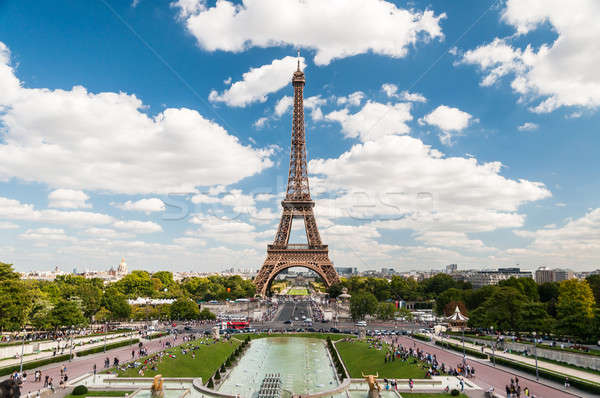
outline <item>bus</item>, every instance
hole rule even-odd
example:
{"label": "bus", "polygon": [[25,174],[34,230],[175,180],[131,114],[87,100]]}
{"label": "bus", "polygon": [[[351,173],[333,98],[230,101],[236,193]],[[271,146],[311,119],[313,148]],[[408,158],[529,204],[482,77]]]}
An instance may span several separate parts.
{"label": "bus", "polygon": [[232,329],[238,330],[249,329],[250,327],[250,322],[246,320],[229,320],[225,321],[220,322],[220,329],[223,330],[234,330]]}

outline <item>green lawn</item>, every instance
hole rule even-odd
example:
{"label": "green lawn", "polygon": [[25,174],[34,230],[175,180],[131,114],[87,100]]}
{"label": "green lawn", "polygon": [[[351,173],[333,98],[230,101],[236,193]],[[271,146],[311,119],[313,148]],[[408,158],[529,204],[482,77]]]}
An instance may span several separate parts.
{"label": "green lawn", "polygon": [[[237,347],[241,343],[233,339],[228,342],[222,342],[212,343],[212,339],[201,339],[164,351],[175,355],[175,359],[165,355],[156,365],[158,371],[153,371],[150,366],[144,371],[144,377],[152,377],[157,374],[162,374],[163,377],[201,377],[203,381],[208,380],[214,373],[225,361]],[[130,368],[124,371],[119,371],[118,377],[139,377],[139,368]],[[192,352],[187,352],[184,356],[182,353],[182,348],[188,348],[196,345],[200,348],[194,351],[196,357],[192,359]],[[201,341],[211,342],[208,344],[200,344]]]}
{"label": "green lawn", "polygon": [[74,395],[70,394],[65,396],[65,398],[85,398],[89,396],[92,397],[123,397],[127,394],[130,394],[134,391],[95,391],[89,390],[87,394],[81,395]]}
{"label": "green lawn", "polygon": [[309,293],[308,289],[306,288],[292,288],[286,293],[289,295],[308,295]]}
{"label": "green lawn", "polygon": [[369,348],[369,343],[361,341],[356,341],[352,342],[337,342],[336,346],[349,373],[351,378],[360,378],[363,371],[366,374],[378,374],[380,378],[425,378],[426,371],[420,363],[413,363],[414,359],[410,359],[405,362],[400,359],[386,363],[384,362],[385,350],[378,350],[374,348]]}

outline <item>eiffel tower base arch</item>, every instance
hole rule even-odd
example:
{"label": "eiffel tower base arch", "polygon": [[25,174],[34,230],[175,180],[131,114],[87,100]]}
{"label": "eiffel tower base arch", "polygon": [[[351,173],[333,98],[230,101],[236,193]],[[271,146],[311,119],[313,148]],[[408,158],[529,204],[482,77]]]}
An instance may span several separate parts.
{"label": "eiffel tower base arch", "polygon": [[299,267],[310,269],[319,275],[323,280],[327,287],[339,282],[339,277],[332,263],[329,259],[327,249],[323,250],[300,249],[300,250],[289,249],[283,250],[269,249],[267,257],[255,280],[256,290],[256,294],[265,297],[272,282],[279,273],[288,268]]}

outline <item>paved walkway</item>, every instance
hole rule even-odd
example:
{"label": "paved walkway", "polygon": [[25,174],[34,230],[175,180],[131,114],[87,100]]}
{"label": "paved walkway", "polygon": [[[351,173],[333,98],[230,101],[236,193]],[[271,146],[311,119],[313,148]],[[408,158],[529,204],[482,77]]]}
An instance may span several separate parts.
{"label": "paved walkway", "polygon": [[[540,358],[538,358],[538,367],[573,377],[590,381],[600,384],[600,375],[568,367],[563,366],[549,362],[547,362]],[[496,350],[495,352],[495,356],[528,364],[535,367],[535,358],[532,358],[520,355],[512,354]],[[454,338],[443,338],[439,336],[430,336],[437,340],[448,342],[453,344],[462,345],[462,341]],[[465,347],[474,350],[481,351],[482,346],[479,346],[465,341]],[[493,350],[486,347],[483,352],[493,356]]]}
{"label": "paved walkway", "polygon": [[[42,351],[36,354],[26,354],[24,357],[24,363],[53,357],[53,351]],[[112,337],[107,335],[106,345],[126,340],[140,337],[137,331],[126,336],[118,337],[116,335]],[[86,343],[80,346],[73,346],[73,352],[75,353],[104,345],[104,341],[102,336],[102,341],[91,343]],[[14,365],[19,365],[21,360],[22,359],[12,357],[8,359],[4,359],[0,361],[0,368],[7,367]],[[69,345],[67,347],[58,351],[56,355],[68,355],[70,351]]]}
{"label": "paved walkway", "polygon": [[[505,386],[510,383],[510,379],[518,376],[522,388],[528,387],[531,393],[538,398],[574,398],[574,396],[586,397],[591,397],[594,395],[571,391],[566,391],[557,383],[545,382],[536,382],[534,378],[522,372],[510,370],[499,366],[494,367],[486,361],[481,361],[468,357],[466,361],[469,365],[473,366],[475,370],[475,375],[470,380],[486,391],[493,385],[496,393],[502,397],[505,397]],[[403,336],[386,337],[387,342],[393,340],[407,348],[418,348],[433,355],[436,355],[438,362],[443,363],[448,367],[455,367],[462,362],[462,354],[446,350],[432,344],[413,339]]]}
{"label": "paved walkway", "polygon": [[[111,366],[115,357],[119,359],[120,363],[126,362],[132,360],[132,350],[135,350],[135,357],[138,358],[138,343],[135,344],[110,350],[105,353],[101,352],[100,353],[73,359],[71,362],[67,361],[47,365],[38,369],[42,371],[42,377],[40,382],[33,382],[35,369],[27,370],[27,381],[22,385],[21,392],[21,396],[26,396],[29,391],[35,397],[35,392],[43,388],[45,375],[52,377],[55,388],[57,391],[54,396],[58,396],[59,390],[60,369],[66,366],[69,380],[71,380],[93,371],[93,365],[96,364],[98,373],[104,370],[104,361],[106,357],[110,358]],[[151,340],[144,340],[143,345],[149,354],[164,350],[166,341],[170,341],[172,345],[178,345],[183,343],[183,334],[176,337],[171,335],[162,338]],[[10,376],[4,376],[3,380]]]}

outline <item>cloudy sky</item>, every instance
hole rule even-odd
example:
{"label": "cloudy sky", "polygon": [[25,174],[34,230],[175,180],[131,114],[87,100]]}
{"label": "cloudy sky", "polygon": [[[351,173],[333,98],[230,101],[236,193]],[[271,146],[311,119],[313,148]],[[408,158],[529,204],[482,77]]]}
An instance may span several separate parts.
{"label": "cloudy sky", "polygon": [[[306,74],[305,105],[311,190],[321,234],[336,265],[370,269],[386,266],[401,270],[437,268],[453,262],[464,268],[564,266],[583,271],[600,267],[599,139],[600,77],[600,1],[572,0],[567,10],[560,0],[455,1],[311,0],[225,0],[41,2],[0,1],[0,261],[14,263],[17,270],[61,268],[105,269],[125,257],[131,268],[212,271],[230,267],[260,267],[277,227],[289,160],[292,93],[290,80],[297,63],[296,49]],[[296,226],[293,240],[302,241],[301,225]]]}

